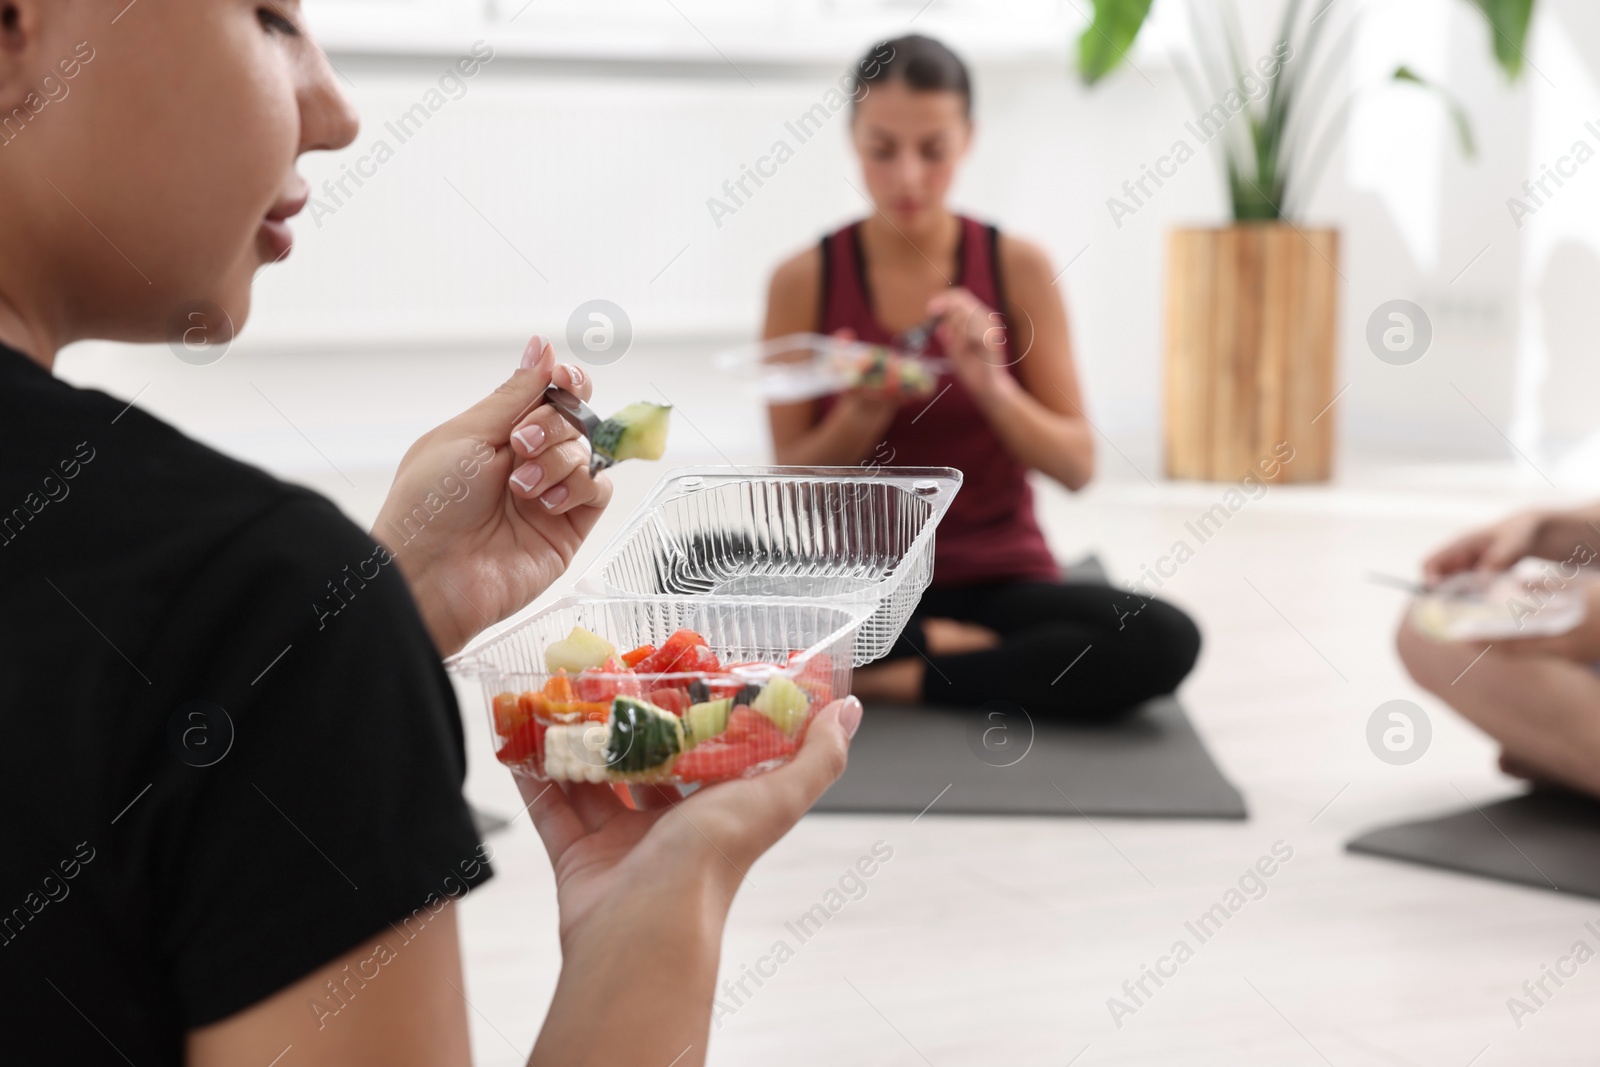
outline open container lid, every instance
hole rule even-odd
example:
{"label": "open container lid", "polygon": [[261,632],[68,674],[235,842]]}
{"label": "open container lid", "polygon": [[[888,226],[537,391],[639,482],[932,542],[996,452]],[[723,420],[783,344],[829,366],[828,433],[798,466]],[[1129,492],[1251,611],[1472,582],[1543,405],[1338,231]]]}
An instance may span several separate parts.
{"label": "open container lid", "polygon": [[861,467],[703,466],[668,471],[578,582],[580,592],[609,597],[702,596],[782,603],[796,600],[833,602],[871,609],[855,635],[854,664],[861,665],[882,657],[898,637],[932,577],[934,532],[962,483],[962,472],[944,467]]}

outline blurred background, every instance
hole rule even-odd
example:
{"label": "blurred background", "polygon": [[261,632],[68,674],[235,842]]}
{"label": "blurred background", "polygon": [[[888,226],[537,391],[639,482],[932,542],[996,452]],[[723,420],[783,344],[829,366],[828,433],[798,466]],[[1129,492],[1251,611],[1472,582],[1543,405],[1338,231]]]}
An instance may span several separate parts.
{"label": "blurred background", "polygon": [[[716,218],[706,204],[781,137],[875,39],[911,28],[947,40],[976,68],[978,143],[953,197],[963,209],[1043,242],[1058,266],[1095,423],[1135,465],[1158,469],[1165,240],[1171,227],[1226,219],[1220,163],[1206,150],[1133,216],[1114,221],[1106,201],[1168,149],[1194,114],[1173,69],[1189,38],[1184,0],[1159,0],[1125,67],[1091,90],[1081,86],[1072,66],[1087,0],[310,0],[306,9],[365,120],[356,145],[303,163],[320,202],[298,221],[294,255],[262,276],[253,321],[223,362],[194,372],[156,350],[129,361],[88,344],[61,364],[74,380],[106,384],[189,426],[209,443],[280,470],[328,471],[302,434],[338,466],[383,465],[438,416],[441,389],[484,382],[464,369],[511,363],[532,331],[563,338],[569,314],[590,298],[611,299],[632,319],[634,346],[612,373],[657,385],[711,436],[680,432],[675,459],[753,458],[765,447],[757,412],[707,380],[703,357],[758,330],[769,268],[780,258],[866,210],[847,143],[847,115],[836,115],[736,212]],[[1345,136],[1304,216],[1343,229],[1340,383],[1350,385],[1335,414],[1345,450],[1463,462],[1514,456],[1502,433],[1556,480],[1583,477],[1567,460],[1600,425],[1592,403],[1600,373],[1586,357],[1596,315],[1586,295],[1600,276],[1594,175],[1585,171],[1519,227],[1506,202],[1574,143],[1600,115],[1600,11],[1576,0],[1539,4],[1521,80],[1511,86],[1493,61],[1488,23],[1462,0],[1398,0],[1364,5],[1341,80],[1355,96]],[[1395,297],[1418,302],[1433,319],[1435,350],[1416,366],[1391,368],[1370,357],[1363,336],[1370,311]],[[402,143],[389,129],[481,40],[494,58]],[[1384,79],[1401,62],[1449,89],[1472,119],[1479,156],[1463,158],[1438,99]],[[382,142],[395,152],[346,196],[321,190]],[[1281,5],[1251,1],[1243,11],[1262,52]],[[284,398],[314,375],[318,396]],[[1106,477],[1129,476],[1109,451]]]}
{"label": "blurred background", "polygon": [[[1489,744],[1409,683],[1389,647],[1401,597],[1364,581],[1367,570],[1413,575],[1422,554],[1455,530],[1528,503],[1575,500],[1599,485],[1600,161],[1584,161],[1529,213],[1524,183],[1600,141],[1600,8],[1589,0],[1540,0],[1514,84],[1495,61],[1490,24],[1464,0],[1336,0],[1327,16],[1348,43],[1329,90],[1339,141],[1300,221],[1341,231],[1335,367],[1337,464],[1328,485],[1272,487],[1161,590],[1199,617],[1208,647],[1184,698],[1220,763],[1251,799],[1252,822],[1237,826],[931,818],[886,829],[867,817],[810,818],[761,867],[730,928],[727,968],[752,958],[877,836],[896,842],[896,864],[807,957],[717,1036],[716,1062],[1005,1063],[1089,1063],[1582,1063],[1597,994],[1571,991],[1527,1030],[1506,1023],[1503,1000],[1576,935],[1586,909],[1569,899],[1346,857],[1341,842],[1368,825],[1508,791]],[[297,221],[295,253],[261,274],[251,324],[219,361],[195,367],[162,346],[77,345],[57,363],[64,377],[137,402],[217,448],[329,493],[357,522],[370,523],[400,457],[413,438],[499,385],[536,331],[572,359],[568,324],[587,301],[609,300],[625,313],[633,338],[622,359],[595,367],[597,408],[662,397],[677,409],[666,463],[620,466],[616,501],[573,574],[670,465],[759,462],[771,454],[760,404],[711,370],[712,354],[757,337],[772,266],[867,210],[841,111],[802,143],[789,130],[876,40],[912,30],[942,38],[974,67],[978,140],[952,198],[959,209],[1040,241],[1054,259],[1101,453],[1097,482],[1077,496],[1040,484],[1047,534],[1062,557],[1099,551],[1116,579],[1138,576],[1226,486],[1164,479],[1162,447],[1169,233],[1230,220],[1220,161],[1204,149],[1130,216],[1107,205],[1185,133],[1196,112],[1178,75],[1193,46],[1186,0],[1158,0],[1125,65],[1089,89],[1075,67],[1090,0],[304,0],[307,13],[365,122],[352,148],[303,161],[316,201]],[[482,1062],[521,1063],[556,966],[547,871],[526,828],[494,838],[501,878],[465,905],[475,1042]],[[1104,997],[1278,836],[1304,857],[1198,978],[1125,1031],[1106,1020]],[[1362,733],[1373,707],[1402,696],[1434,711],[1433,750],[1408,768],[1374,760]],[[1366,338],[1377,308],[1411,300],[1431,324],[1432,346],[1406,366],[1380,360]],[[508,816],[519,806],[467,693],[471,800]],[[707,205],[782,138],[795,154],[730,213]],[[1470,119],[1477,154],[1464,155],[1440,97],[1389,79],[1400,63],[1444,89]],[[1266,51],[1282,4],[1242,0],[1251,55]],[[458,57],[492,55],[471,79],[440,83]],[[1272,1002],[1238,984],[1246,969]]]}

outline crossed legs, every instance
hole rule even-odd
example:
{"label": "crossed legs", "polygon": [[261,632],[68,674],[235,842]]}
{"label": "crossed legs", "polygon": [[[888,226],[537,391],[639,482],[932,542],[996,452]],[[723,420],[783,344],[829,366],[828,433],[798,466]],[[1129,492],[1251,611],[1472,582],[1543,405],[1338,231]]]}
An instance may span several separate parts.
{"label": "crossed legs", "polygon": [[1502,767],[1512,774],[1545,780],[1600,797],[1600,677],[1587,665],[1556,655],[1513,653],[1491,646],[1486,653],[1479,644],[1435,642],[1423,636],[1406,621],[1401,627],[1396,640],[1400,658],[1415,681],[1444,701],[1503,746]]}

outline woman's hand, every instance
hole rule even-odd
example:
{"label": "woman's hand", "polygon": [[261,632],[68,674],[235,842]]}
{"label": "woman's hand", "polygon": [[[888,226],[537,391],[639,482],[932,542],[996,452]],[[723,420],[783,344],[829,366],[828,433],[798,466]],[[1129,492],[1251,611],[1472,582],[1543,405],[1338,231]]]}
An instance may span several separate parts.
{"label": "woman's hand", "polygon": [[936,334],[955,375],[969,392],[981,403],[1018,386],[1006,365],[1012,361],[1005,350],[1006,332],[1003,316],[979,300],[967,289],[958,287],[941,292],[929,301],[928,314],[939,318]]}
{"label": "woman's hand", "polygon": [[1455,573],[1468,570],[1505,571],[1525,557],[1534,556],[1583,566],[1596,558],[1595,546],[1600,544],[1600,529],[1588,509],[1571,511],[1534,510],[1515,514],[1492,525],[1466,534],[1438,550],[1424,562],[1424,579],[1431,585]]}
{"label": "woman's hand", "polygon": [[556,995],[530,1062],[572,1065],[670,1062],[686,1067],[704,1062],[723,926],[735,892],[755,860],[782,838],[845,768],[849,742],[861,719],[861,704],[853,696],[825,706],[809,724],[805,740],[793,761],[767,774],[706,786],[686,798],[674,787],[634,787],[639,810],[626,808],[608,785],[540,783],[520,776],[516,779],[553,865],[557,886],[563,965]]}
{"label": "woman's hand", "polygon": [[[845,448],[854,454],[877,453],[904,400],[896,386],[885,384],[880,386],[849,388],[840,393],[820,428],[822,434],[845,442]],[[842,328],[833,332],[832,337],[846,342],[856,340],[855,330]]]}
{"label": "woman's hand", "polygon": [[1423,564],[1425,582],[1431,585],[1453,574],[1474,569],[1504,571],[1531,553],[1548,518],[1543,512],[1527,512],[1514,515],[1495,524],[1463,535],[1434,552]]}
{"label": "woman's hand", "polygon": [[536,336],[526,350],[521,367],[487,399],[421,437],[405,456],[371,534],[391,551],[407,580],[437,647],[443,655],[453,654],[482,629],[516,612],[549,587],[565,570],[612,495],[609,478],[588,476],[589,447],[578,432],[543,401],[546,387],[553,382],[588,400],[593,382],[577,366],[555,364],[553,348]]}

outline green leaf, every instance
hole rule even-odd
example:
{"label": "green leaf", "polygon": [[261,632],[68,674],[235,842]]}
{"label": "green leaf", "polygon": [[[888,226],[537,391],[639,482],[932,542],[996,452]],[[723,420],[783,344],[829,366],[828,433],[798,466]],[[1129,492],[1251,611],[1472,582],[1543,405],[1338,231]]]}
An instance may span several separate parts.
{"label": "green leaf", "polygon": [[1532,14],[1534,0],[1471,0],[1472,4],[1483,13],[1489,24],[1495,56],[1510,80],[1515,81],[1520,74],[1525,58],[1523,51]]}
{"label": "green leaf", "polygon": [[1476,147],[1470,119],[1465,110],[1446,90],[1422,77],[1403,64],[1395,69],[1391,77],[1393,81],[1413,84],[1432,92],[1439,96],[1447,106],[1455,127],[1462,154],[1469,159],[1476,158]]}
{"label": "green leaf", "polygon": [[1124,61],[1147,17],[1152,0],[1094,0],[1094,19],[1079,38],[1078,46],[1080,75],[1086,85],[1093,85]]}

